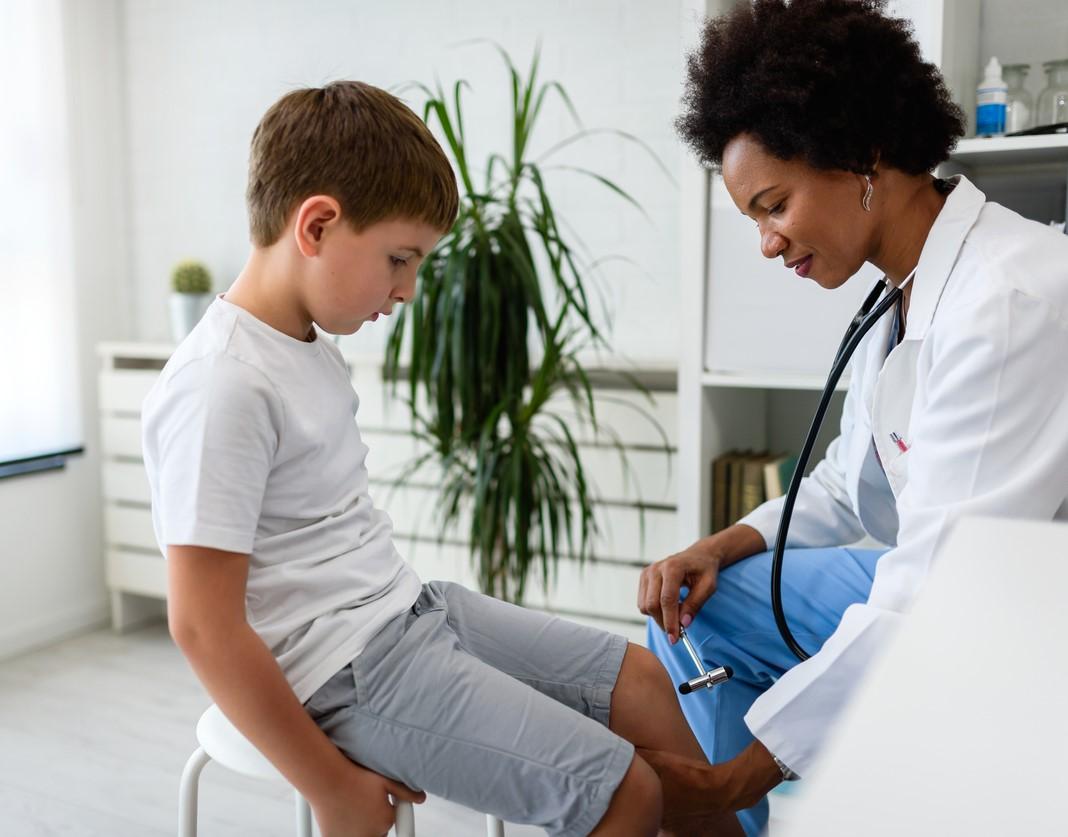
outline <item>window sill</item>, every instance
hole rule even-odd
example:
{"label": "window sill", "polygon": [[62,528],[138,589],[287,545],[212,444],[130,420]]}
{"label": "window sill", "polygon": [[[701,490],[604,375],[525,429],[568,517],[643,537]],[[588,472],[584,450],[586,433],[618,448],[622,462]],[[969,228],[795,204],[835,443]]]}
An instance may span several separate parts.
{"label": "window sill", "polygon": [[0,479],[8,478],[64,468],[68,456],[84,453],[84,447],[79,447],[0,463]]}

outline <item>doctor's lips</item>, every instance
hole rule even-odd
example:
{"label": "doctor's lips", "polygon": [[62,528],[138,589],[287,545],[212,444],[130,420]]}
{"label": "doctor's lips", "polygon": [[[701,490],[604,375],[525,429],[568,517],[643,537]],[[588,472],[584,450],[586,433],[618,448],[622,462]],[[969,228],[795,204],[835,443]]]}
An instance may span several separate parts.
{"label": "doctor's lips", "polygon": [[812,264],[813,257],[811,254],[800,259],[785,263],[786,268],[794,269],[797,274],[802,277],[807,277]]}

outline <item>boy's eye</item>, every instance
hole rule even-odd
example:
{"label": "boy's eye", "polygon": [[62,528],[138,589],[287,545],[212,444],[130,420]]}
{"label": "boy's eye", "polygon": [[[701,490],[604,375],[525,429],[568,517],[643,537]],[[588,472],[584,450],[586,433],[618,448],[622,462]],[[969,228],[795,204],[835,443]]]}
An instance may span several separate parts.
{"label": "boy's eye", "polygon": [[407,265],[407,259],[404,259],[393,256],[390,257],[391,264],[395,267],[401,267]]}
{"label": "boy's eye", "polygon": [[784,202],[780,202],[775,205],[769,210],[769,214],[773,214],[772,215],[780,213],[784,208]]}

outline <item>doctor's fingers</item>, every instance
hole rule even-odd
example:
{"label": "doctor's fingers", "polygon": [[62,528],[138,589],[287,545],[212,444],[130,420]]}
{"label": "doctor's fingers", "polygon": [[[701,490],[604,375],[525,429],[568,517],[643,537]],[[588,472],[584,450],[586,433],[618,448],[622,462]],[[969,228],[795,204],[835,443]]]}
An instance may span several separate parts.
{"label": "doctor's fingers", "polygon": [[685,570],[677,561],[669,560],[664,563],[660,569],[661,586],[659,592],[659,606],[661,613],[661,626],[667,633],[673,643],[679,636],[679,611],[681,587],[686,579]]}
{"label": "doctor's fingers", "polygon": [[698,573],[691,573],[687,578],[686,583],[689,588],[688,594],[681,607],[681,620],[684,627],[689,627],[688,616],[691,621],[707,601],[716,592],[718,575],[715,571],[705,570]]}
{"label": "doctor's fingers", "polygon": [[660,570],[661,564],[657,563],[647,567],[642,572],[639,585],[638,607],[640,612],[654,619],[662,630],[664,627],[660,605],[660,597],[662,582]]}
{"label": "doctor's fingers", "polygon": [[660,568],[664,561],[659,561],[645,567],[639,577],[637,600],[637,607],[641,613],[651,616],[655,615],[651,606],[654,602],[658,602],[660,582]]}

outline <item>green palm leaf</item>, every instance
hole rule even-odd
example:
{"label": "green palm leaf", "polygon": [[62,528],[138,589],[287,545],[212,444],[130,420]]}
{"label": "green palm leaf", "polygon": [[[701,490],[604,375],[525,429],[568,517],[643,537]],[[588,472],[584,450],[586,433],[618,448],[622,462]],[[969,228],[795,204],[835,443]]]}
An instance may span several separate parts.
{"label": "green palm leaf", "polygon": [[[410,85],[425,95],[424,120],[438,128],[455,163],[463,193],[456,223],[421,266],[419,292],[395,320],[386,349],[386,376],[393,384],[406,380],[412,428],[425,450],[397,480],[409,478],[432,461],[442,470],[437,509],[439,543],[463,520],[468,520],[467,538],[483,592],[522,602],[531,573],[537,570],[545,590],[554,576],[558,557],[567,554],[582,562],[591,557],[596,534],[595,489],[587,477],[575,431],[578,422],[604,434],[623,459],[624,475],[630,475],[623,446],[612,432],[598,423],[592,385],[578,357],[579,350],[609,348],[591,313],[587,291],[600,262],[576,255],[589,253],[557,214],[544,173],[529,153],[537,121],[550,94],[556,96],[581,130],[579,112],[561,84],[538,81],[540,50],[536,50],[525,76],[501,47],[494,45],[504,61],[511,92],[511,160],[498,152],[487,156],[483,188],[475,189],[463,119],[465,81],[454,82],[447,97],[442,86]],[[581,167],[553,166],[584,175],[639,210],[645,211],[630,193],[606,177]],[[583,129],[550,148],[544,157],[597,132]],[[617,136],[649,148],[638,139],[615,131]],[[569,416],[558,411],[561,397],[569,406]]]}

